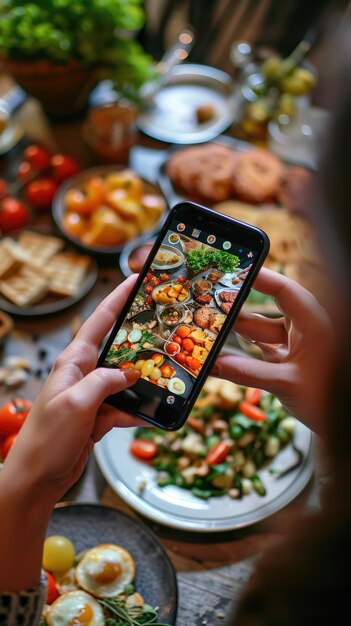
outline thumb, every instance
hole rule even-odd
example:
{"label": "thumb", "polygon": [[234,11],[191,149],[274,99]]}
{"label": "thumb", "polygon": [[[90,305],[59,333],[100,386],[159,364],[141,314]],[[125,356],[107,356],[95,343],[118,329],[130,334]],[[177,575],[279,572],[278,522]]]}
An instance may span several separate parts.
{"label": "thumb", "polygon": [[117,393],[133,385],[140,377],[140,371],[131,368],[123,370],[108,368],[97,368],[88,374],[72,388],[75,400],[82,410],[87,409],[93,411],[97,411],[108,395]]}

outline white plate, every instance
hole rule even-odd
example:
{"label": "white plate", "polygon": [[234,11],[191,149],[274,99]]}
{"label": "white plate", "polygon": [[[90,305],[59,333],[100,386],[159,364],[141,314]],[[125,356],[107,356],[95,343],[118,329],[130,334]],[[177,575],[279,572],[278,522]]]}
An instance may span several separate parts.
{"label": "white plate", "polygon": [[18,120],[13,118],[9,121],[8,125],[0,135],[0,156],[6,153],[14,147],[20,140],[24,134],[24,130],[22,126]]}
{"label": "white plate", "polygon": [[[218,136],[231,125],[235,117],[237,108],[237,102],[234,96],[233,81],[231,76],[215,68],[203,65],[191,64],[185,64],[173,67],[171,77],[168,83],[156,94],[152,105],[141,112],[137,121],[139,128],[148,135],[161,141],[173,143],[188,144],[208,141]],[[196,108],[205,103],[212,103],[217,114],[206,123],[198,123],[196,116]]]}
{"label": "white plate", "polygon": [[[280,470],[293,465],[296,460],[296,454],[290,444],[275,457],[270,465],[258,472],[267,490],[267,495],[263,497],[254,492],[236,501],[227,496],[213,497],[206,501],[193,496],[190,491],[172,485],[162,488],[158,486],[156,480],[157,471],[146,464],[135,459],[129,452],[129,445],[133,437],[133,429],[113,429],[95,447],[95,454],[99,465],[106,479],[114,490],[135,510],[158,523],[184,530],[208,532],[224,531],[251,525],[271,515],[286,505],[300,493],[312,476],[314,467],[313,459],[314,437],[310,430],[298,422],[294,438],[295,445],[304,453],[304,460],[297,468],[280,478],[269,473],[269,468]],[[141,484],[145,484],[144,491],[140,493]]]}

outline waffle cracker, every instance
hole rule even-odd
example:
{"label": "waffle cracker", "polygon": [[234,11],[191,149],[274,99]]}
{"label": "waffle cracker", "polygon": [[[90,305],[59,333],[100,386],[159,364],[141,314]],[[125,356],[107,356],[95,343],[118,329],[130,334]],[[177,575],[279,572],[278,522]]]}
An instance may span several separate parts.
{"label": "waffle cracker", "polygon": [[89,257],[71,252],[63,252],[55,255],[49,259],[45,267],[45,273],[50,281],[50,292],[62,296],[72,296],[77,293],[88,270],[90,263]]}
{"label": "waffle cracker", "polygon": [[0,279],[6,279],[13,274],[17,272],[24,263],[26,263],[28,259],[24,252],[17,245],[13,239],[7,237],[0,240]]}
{"label": "waffle cracker", "polygon": [[0,281],[0,292],[9,300],[18,306],[29,306],[39,301],[45,296],[49,289],[49,280],[35,269],[33,269],[28,266],[23,265],[19,270],[5,281],[4,280]]}
{"label": "waffle cracker", "polygon": [[17,242],[20,247],[27,255],[32,265],[41,266],[48,259],[58,252],[64,245],[64,241],[60,238],[31,231],[23,231],[18,238]]}

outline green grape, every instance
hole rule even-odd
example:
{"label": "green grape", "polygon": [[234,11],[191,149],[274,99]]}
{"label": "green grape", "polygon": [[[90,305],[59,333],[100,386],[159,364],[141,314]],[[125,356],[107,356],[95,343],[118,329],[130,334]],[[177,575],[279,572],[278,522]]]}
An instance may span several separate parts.
{"label": "green grape", "polygon": [[280,82],[280,89],[284,92],[295,96],[299,96],[303,95],[309,91],[315,86],[316,82],[315,76],[310,71],[303,68],[296,68],[292,73],[284,77]]}
{"label": "green grape", "polygon": [[281,58],[277,56],[273,56],[265,60],[262,65],[261,70],[267,81],[270,83],[274,82],[275,78],[278,74],[280,72],[281,66],[283,62]]}
{"label": "green grape", "polygon": [[68,538],[58,535],[52,535],[45,540],[43,554],[43,569],[53,572],[64,572],[68,570],[73,566],[75,555],[75,550],[73,544]]}

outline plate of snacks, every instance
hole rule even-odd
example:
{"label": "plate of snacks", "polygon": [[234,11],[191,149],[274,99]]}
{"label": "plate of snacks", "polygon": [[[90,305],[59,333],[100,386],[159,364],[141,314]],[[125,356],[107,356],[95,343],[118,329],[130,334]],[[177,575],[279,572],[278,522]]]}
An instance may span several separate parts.
{"label": "plate of snacks", "polygon": [[107,480],[119,495],[138,511],[158,523],[185,530],[209,532],[224,531],[251,525],[275,513],[294,499],[304,488],[312,477],[314,466],[314,437],[310,430],[288,414],[277,398],[258,389],[246,388],[218,379],[208,378],[186,424],[178,432],[166,432],[160,429],[148,428],[127,429],[122,432],[111,431],[95,448],[96,459]]}
{"label": "plate of snacks", "polygon": [[114,165],[108,165],[85,170],[62,185],[54,199],[52,208],[54,220],[61,231],[66,237],[82,249],[98,254],[115,254],[121,251],[126,243],[145,233],[153,234],[158,231],[164,218],[167,205],[165,199],[158,186],[141,177],[134,171]]}
{"label": "plate of snacks", "polygon": [[43,554],[43,567],[47,582],[47,597],[40,623],[46,626],[67,623],[93,623],[97,626],[103,626],[107,623],[152,625],[175,624],[177,609],[177,589],[174,569],[165,551],[153,533],[139,521],[115,509],[106,506],[89,504],[60,504],[54,510],[50,519]]}
{"label": "plate of snacks", "polygon": [[35,316],[52,314],[66,309],[82,299],[93,287],[97,278],[97,267],[95,261],[86,255],[79,254],[68,247],[63,239],[43,232],[27,230],[20,231],[15,237],[3,237],[0,241],[0,305],[3,310],[11,314],[21,316]]}

